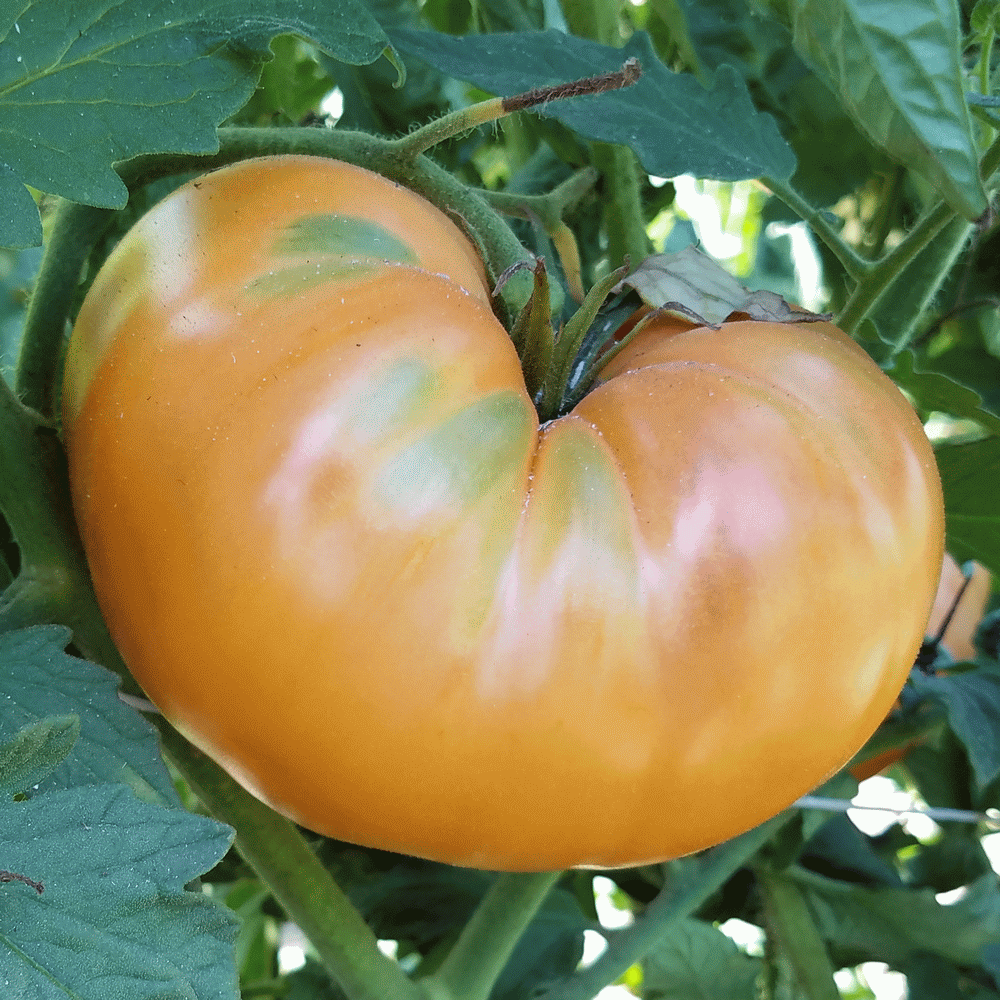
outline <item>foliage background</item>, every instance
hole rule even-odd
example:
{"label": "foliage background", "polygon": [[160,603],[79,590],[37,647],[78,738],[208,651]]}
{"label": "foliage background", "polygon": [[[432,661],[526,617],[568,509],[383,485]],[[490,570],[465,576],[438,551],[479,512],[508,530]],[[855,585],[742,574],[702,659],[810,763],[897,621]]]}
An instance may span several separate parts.
{"label": "foliage background", "polygon": [[[478,99],[613,69],[634,53],[646,70],[640,86],[614,95],[576,99],[467,133],[434,149],[434,160],[470,186],[522,196],[542,195],[587,165],[599,170],[598,183],[568,213],[588,286],[621,262],[702,240],[748,288],[766,288],[851,318],[855,334],[911,397],[936,439],[948,509],[948,549],[1000,572],[1000,235],[988,202],[995,189],[978,162],[996,138],[995,3],[913,0],[888,6],[865,0],[648,0],[640,4],[578,0],[396,0],[315,4],[302,0],[13,0],[0,11],[0,243],[0,372],[14,388],[27,300],[59,197],[92,206],[100,237],[83,270],[83,286],[128,223],[176,180],[128,191],[113,165],[149,153],[212,153],[219,124],[357,129],[392,137]],[[296,972],[279,964],[283,907],[180,775],[163,764],[152,727],[116,697],[117,678],[78,654],[115,665],[78,629],[86,598],[36,569],[70,566],[70,540],[40,563],[30,558],[33,514],[47,504],[59,453],[51,435],[30,434],[41,485],[12,476],[20,455],[10,420],[4,424],[0,536],[0,785],[0,970],[8,996],[29,998],[340,997],[314,949]],[[872,997],[861,963],[881,963],[905,975],[913,999],[1000,998],[1000,894],[988,822],[943,821],[915,833],[897,824],[870,835],[846,818],[803,808],[784,817],[711,883],[718,854],[625,872],[566,873],[547,897],[489,994],[494,999],[588,997],[610,982],[641,997]],[[898,713],[865,751],[926,737],[891,774],[912,802],[994,818],[1000,808],[1000,616],[991,611],[980,628],[975,660],[956,667],[939,649],[936,675],[915,671]],[[494,877],[309,837],[309,846],[380,939],[394,942],[399,965],[419,981],[439,969]],[[521,241],[562,274],[551,230],[537,217],[511,219]],[[911,260],[892,254],[936,212],[944,223]],[[573,975],[595,933],[612,945],[584,974]],[[823,791],[847,799],[857,787],[845,773]],[[334,124],[321,101],[337,92],[340,116]],[[882,297],[858,295],[888,274]],[[891,259],[890,270],[858,263]]]}

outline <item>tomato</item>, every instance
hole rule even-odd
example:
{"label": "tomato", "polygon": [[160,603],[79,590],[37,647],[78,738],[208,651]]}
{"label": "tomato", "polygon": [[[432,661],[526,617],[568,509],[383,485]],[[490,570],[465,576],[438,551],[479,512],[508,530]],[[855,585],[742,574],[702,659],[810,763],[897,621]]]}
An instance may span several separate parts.
{"label": "tomato", "polygon": [[367,172],[327,161],[294,158],[251,161],[199,178],[151,210],[116,248],[89,292],[71,339],[64,389],[64,427],[75,508],[101,607],[128,666],[165,715],[250,790],[299,823],[333,838],[468,866],[508,870],[631,865],[671,858],[724,840],[780,811],[845,763],[875,729],[901,688],[924,633],[942,559],[943,511],[937,468],[920,423],[902,395],[850,339],[830,325],[729,324],[718,330],[649,325],[604,369],[599,383],[571,413],[540,427],[511,341],[488,307],[483,271],[462,232],[427,203]]}

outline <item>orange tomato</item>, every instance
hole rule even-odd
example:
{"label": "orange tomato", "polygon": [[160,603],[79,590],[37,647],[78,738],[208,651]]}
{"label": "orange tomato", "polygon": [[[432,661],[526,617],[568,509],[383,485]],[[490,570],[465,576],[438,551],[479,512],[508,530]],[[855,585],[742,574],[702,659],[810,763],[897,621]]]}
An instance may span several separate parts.
{"label": "orange tomato", "polygon": [[90,290],[72,337],[65,378],[64,427],[76,514],[104,615],[128,665],[161,711],[250,790],[308,828],[340,839],[469,866],[510,870],[642,864],[695,851],[744,831],[784,808],[846,762],[879,724],[901,688],[924,633],[943,552],[943,508],[935,462],[921,425],[901,393],[850,339],[828,324],[730,323],[718,331],[649,324],[604,370],[599,383],[572,412],[540,428],[511,340],[490,311],[481,266],[461,232],[426,202],[370,173],[330,161],[282,157],[239,164],[185,185],[145,216],[115,250]]}

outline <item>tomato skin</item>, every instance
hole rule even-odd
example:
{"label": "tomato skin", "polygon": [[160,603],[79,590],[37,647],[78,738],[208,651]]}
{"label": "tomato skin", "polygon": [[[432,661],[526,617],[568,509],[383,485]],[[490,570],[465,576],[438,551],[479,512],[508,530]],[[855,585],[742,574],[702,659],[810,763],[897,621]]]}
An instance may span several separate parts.
{"label": "tomato skin", "polygon": [[[207,175],[152,209],[114,252],[92,288],[74,330],[65,380],[64,425],[75,507],[102,611],[129,667],[165,716],[252,791],[305,826],[341,840],[499,871],[635,865],[681,855],[727,839],[781,810],[844,764],[872,733],[900,690],[924,633],[943,552],[943,510],[935,462],[918,420],[897,390],[851,340],[830,326],[734,323],[717,330],[645,327],[603,371],[600,384],[567,416],[539,428],[511,342],[487,306],[488,291],[465,239],[452,224],[392,223],[405,248],[386,264],[323,252],[324,235],[289,262],[281,232],[316,232],[313,215],[392,218],[395,189],[341,164],[274,158]],[[290,171],[300,197],[268,200]],[[210,206],[231,205],[222,222]]]}

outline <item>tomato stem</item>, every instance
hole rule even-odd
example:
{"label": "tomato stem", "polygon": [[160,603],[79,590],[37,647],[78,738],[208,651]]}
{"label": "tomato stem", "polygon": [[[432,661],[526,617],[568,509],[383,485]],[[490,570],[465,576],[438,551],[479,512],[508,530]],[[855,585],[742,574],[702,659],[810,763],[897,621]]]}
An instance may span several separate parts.
{"label": "tomato stem", "polygon": [[296,827],[245,791],[209,758],[194,748],[160,716],[150,719],[159,729],[164,748],[211,814],[236,829],[235,846],[241,855],[267,885],[282,908],[307,937],[332,976],[351,1000],[422,1000],[426,993],[405,975],[397,963],[379,950],[375,935],[317,857]]}
{"label": "tomato stem", "polygon": [[[971,230],[970,224],[956,218],[956,212],[941,200],[923,216],[900,243],[873,265],[856,287],[836,320],[837,325],[848,334],[855,333],[889,288],[896,282],[951,223],[951,236],[945,239],[916,266],[935,268],[934,279],[928,293],[911,298],[902,295],[899,301],[900,308],[905,307],[907,314],[893,316],[893,329],[899,332],[893,338],[897,351],[905,346],[916,322],[940,286],[965,243]],[[989,182],[1000,166],[1000,138],[987,151],[982,160],[981,173],[984,182]]]}
{"label": "tomato stem", "polygon": [[487,1000],[495,984],[521,936],[536,914],[551,889],[561,876],[561,871],[535,874],[518,873],[501,875],[487,892],[439,969],[424,982],[431,997],[441,996],[458,1000]]}
{"label": "tomato stem", "polygon": [[528,195],[511,192],[483,192],[483,196],[492,207],[508,216],[522,218],[541,226],[549,237],[559,257],[570,295],[578,302],[583,302],[584,292],[580,255],[575,235],[562,219],[565,211],[575,205],[592,189],[598,178],[598,172],[590,167],[577,171],[546,194]]}
{"label": "tomato stem", "polygon": [[42,262],[28,306],[15,378],[16,390],[20,399],[52,423],[58,420],[54,411],[57,392],[57,378],[66,323],[76,299],[78,282],[85,262],[96,242],[106,229],[113,214],[110,210],[59,200],[51,222]]}
{"label": "tomato stem", "polygon": [[865,258],[843,239],[829,218],[829,213],[815,208],[794,190],[792,186],[776,178],[766,177],[760,180],[776,198],[789,208],[810,227],[811,231],[821,240],[840,262],[848,276],[856,281],[861,281],[875,266],[873,262]]}
{"label": "tomato stem", "polygon": [[635,57],[627,59],[620,70],[579,79],[556,85],[536,88],[511,97],[497,97],[451,112],[392,142],[393,150],[404,158],[412,159],[443,141],[460,135],[470,130],[519,111],[530,110],[557,100],[597,94],[634,85],[641,75],[641,66]]}
{"label": "tomato stem", "polygon": [[64,458],[56,436],[35,413],[22,406],[4,380],[0,378],[0,506],[20,550],[20,572],[0,595],[0,631],[58,622],[82,631],[81,649],[106,651],[113,649],[90,586],[88,570],[71,512]]}

